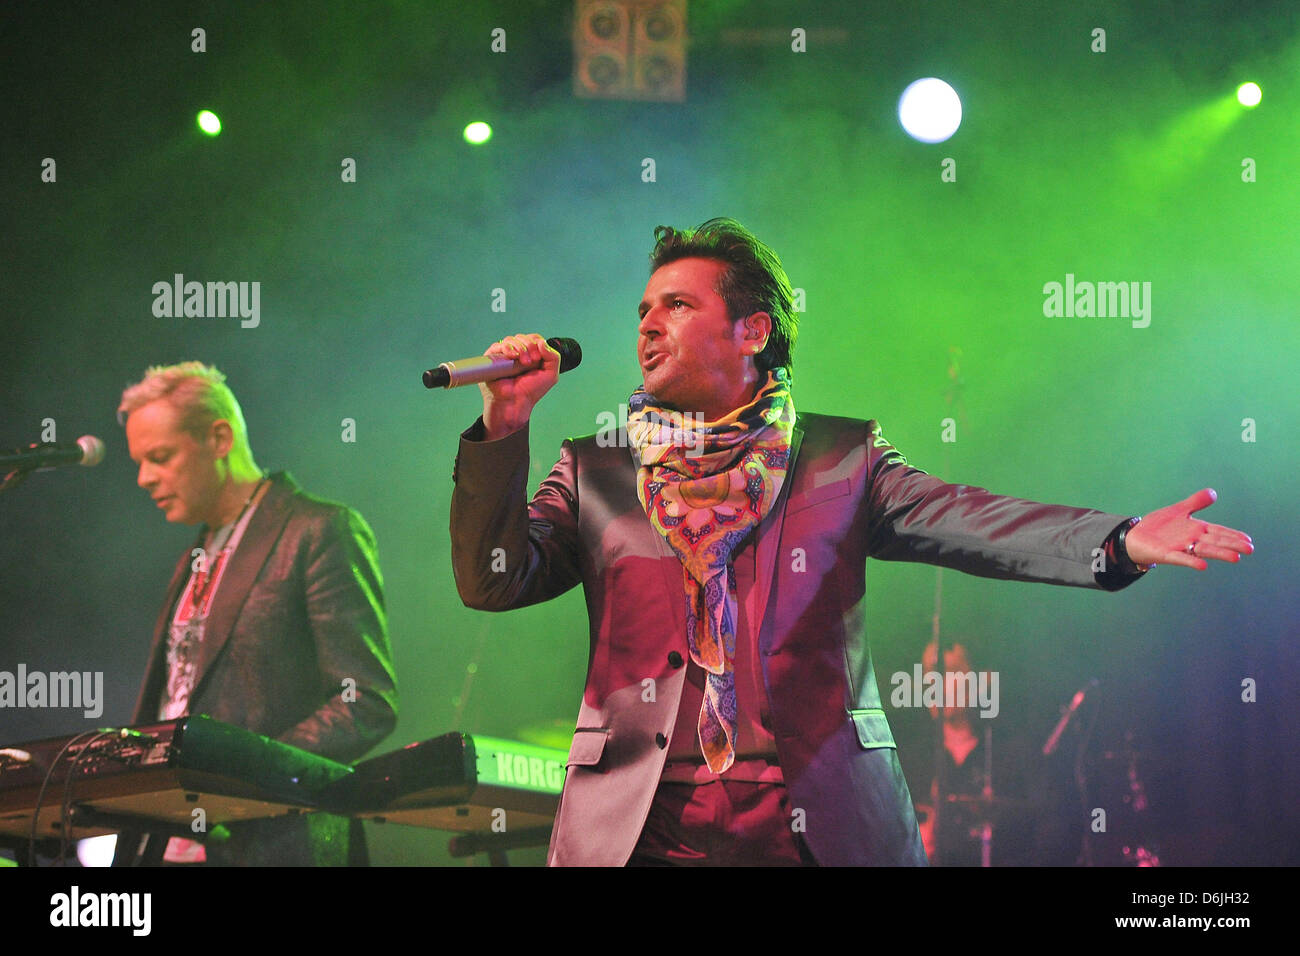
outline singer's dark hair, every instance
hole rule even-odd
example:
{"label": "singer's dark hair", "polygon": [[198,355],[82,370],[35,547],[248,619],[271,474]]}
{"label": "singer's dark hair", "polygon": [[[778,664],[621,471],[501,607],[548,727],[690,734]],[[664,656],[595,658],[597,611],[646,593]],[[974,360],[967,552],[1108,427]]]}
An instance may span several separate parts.
{"label": "singer's dark hair", "polygon": [[669,263],[684,258],[705,258],[723,263],[727,268],[720,276],[715,291],[723,298],[733,323],[759,311],[768,312],[772,321],[772,330],[764,350],[756,356],[756,367],[764,371],[782,367],[792,372],[792,354],[798,331],[798,319],[793,307],[793,291],[785,271],[776,253],[734,218],[714,218],[693,229],[679,229],[662,225],[655,228],[655,246],[650,256],[652,272]]}

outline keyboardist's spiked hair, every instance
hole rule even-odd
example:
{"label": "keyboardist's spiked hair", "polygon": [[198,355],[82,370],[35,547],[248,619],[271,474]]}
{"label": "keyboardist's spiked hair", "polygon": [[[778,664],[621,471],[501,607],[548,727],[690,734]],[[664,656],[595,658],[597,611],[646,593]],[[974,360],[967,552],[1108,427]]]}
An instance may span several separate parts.
{"label": "keyboardist's spiked hair", "polygon": [[734,322],[760,311],[769,313],[772,321],[772,330],[764,350],[756,356],[756,368],[765,371],[782,367],[792,372],[792,355],[798,332],[798,317],[793,306],[793,291],[785,270],[775,252],[734,218],[714,218],[693,229],[679,229],[660,225],[655,230],[656,243],[650,256],[652,272],[669,263],[684,258],[704,258],[721,262],[728,267],[720,276],[716,290],[726,303],[730,318]]}
{"label": "keyboardist's spiked hair", "polygon": [[154,401],[165,400],[180,414],[180,427],[198,440],[203,440],[213,422],[223,419],[230,423],[234,441],[233,448],[252,461],[246,425],[242,410],[231,389],[225,384],[226,376],[216,368],[197,361],[188,361],[173,365],[149,367],[141,381],[124,389],[118,411],[119,423],[124,424],[132,412]]}

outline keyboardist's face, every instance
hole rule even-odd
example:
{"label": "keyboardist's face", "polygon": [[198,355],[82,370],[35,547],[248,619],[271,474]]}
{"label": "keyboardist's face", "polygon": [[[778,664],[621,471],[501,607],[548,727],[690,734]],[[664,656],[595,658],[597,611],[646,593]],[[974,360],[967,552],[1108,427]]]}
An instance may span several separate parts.
{"label": "keyboardist's face", "polygon": [[222,483],[222,465],[216,453],[212,436],[202,441],[179,427],[180,415],[166,400],[158,400],[140,407],[131,413],[126,422],[126,432],[131,459],[139,465],[137,484],[150,495],[169,522],[192,525],[215,522]]}

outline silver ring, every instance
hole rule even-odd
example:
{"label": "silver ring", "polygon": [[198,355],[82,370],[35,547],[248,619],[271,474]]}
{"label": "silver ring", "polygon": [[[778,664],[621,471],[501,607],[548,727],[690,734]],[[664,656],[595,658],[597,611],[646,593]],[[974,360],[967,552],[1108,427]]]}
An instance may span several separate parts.
{"label": "silver ring", "polygon": [[1186,550],[1189,555],[1196,556],[1195,551],[1196,543],[1198,543],[1194,541],[1187,546]]}

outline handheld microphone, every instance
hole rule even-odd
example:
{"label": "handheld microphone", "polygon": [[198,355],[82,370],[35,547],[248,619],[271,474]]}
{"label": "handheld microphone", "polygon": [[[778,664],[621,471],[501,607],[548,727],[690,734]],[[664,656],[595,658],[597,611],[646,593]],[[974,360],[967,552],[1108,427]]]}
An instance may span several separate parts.
{"label": "handheld microphone", "polygon": [[104,443],[97,437],[87,435],[79,438],[75,444],[59,443],[37,443],[25,448],[6,453],[0,453],[0,470],[15,469],[22,471],[43,470],[70,465],[95,466],[103,460],[105,449]]}
{"label": "handheld microphone", "polygon": [[[537,367],[524,365],[513,359],[482,355],[444,363],[423,373],[423,382],[426,388],[452,388],[516,376]],[[546,344],[560,353],[559,373],[566,372],[578,366],[582,358],[581,346],[574,339],[558,337],[546,339]]]}

